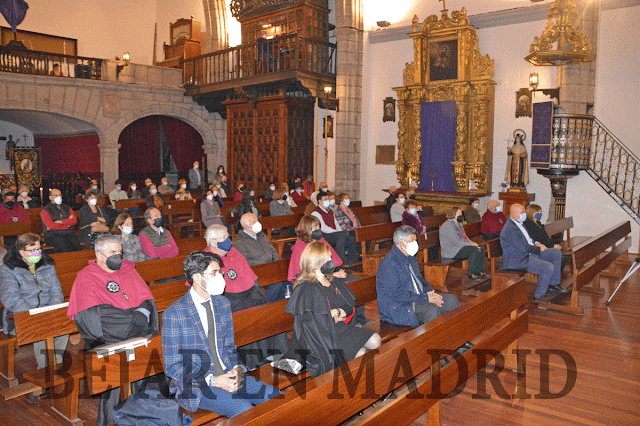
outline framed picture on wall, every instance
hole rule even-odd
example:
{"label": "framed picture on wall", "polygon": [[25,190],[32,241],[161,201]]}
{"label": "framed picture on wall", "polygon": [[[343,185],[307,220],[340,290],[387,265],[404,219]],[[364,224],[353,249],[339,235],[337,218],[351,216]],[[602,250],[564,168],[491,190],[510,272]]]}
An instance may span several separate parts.
{"label": "framed picture on wall", "polygon": [[458,40],[455,38],[450,40],[432,41],[429,45],[429,81],[458,80]]}
{"label": "framed picture on wall", "polygon": [[27,184],[34,188],[41,187],[41,157],[39,148],[14,148],[12,161],[18,184]]}
{"label": "framed picture on wall", "polygon": [[395,99],[391,97],[388,97],[383,100],[383,122],[391,121],[395,122]]}
{"label": "framed picture on wall", "polygon": [[527,88],[520,88],[516,93],[516,112],[515,114],[516,118],[521,117],[532,117],[532,95],[531,91]]}

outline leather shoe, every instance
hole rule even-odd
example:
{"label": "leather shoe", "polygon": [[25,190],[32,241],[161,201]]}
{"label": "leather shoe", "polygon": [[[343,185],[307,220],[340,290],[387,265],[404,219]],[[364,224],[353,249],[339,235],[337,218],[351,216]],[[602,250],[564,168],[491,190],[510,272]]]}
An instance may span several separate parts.
{"label": "leather shoe", "polygon": [[542,296],[540,298],[536,298],[534,297],[533,301],[536,303],[544,302],[548,302],[553,299],[560,293],[552,288],[549,288],[547,292]]}
{"label": "leather shoe", "polygon": [[468,280],[474,282],[479,282],[485,280],[486,278],[478,274],[470,274],[472,275],[468,275]]}
{"label": "leather shoe", "polygon": [[566,288],[561,287],[561,285],[557,285],[555,286],[550,286],[550,288],[562,294],[570,293],[571,291],[571,287],[564,289]]}

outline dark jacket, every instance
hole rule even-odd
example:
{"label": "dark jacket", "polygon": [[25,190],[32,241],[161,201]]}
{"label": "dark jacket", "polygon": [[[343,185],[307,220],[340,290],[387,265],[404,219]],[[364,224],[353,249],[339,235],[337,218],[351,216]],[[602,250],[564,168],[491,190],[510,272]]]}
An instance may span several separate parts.
{"label": "dark jacket", "polygon": [[261,232],[256,235],[256,239],[253,238],[243,230],[238,233],[234,243],[235,248],[245,257],[249,265],[252,266],[264,264],[281,260],[277,252],[265,234]]}
{"label": "dark jacket", "polygon": [[529,244],[526,238],[519,228],[512,219],[508,219],[503,228],[500,234],[500,241],[503,252],[503,260],[502,269],[513,270],[527,270],[529,261],[529,254],[540,254],[541,250],[538,246]]}
{"label": "dark jacket", "polygon": [[[391,250],[384,258],[378,267],[376,283],[378,308],[381,320],[394,324],[415,327],[419,326],[413,306],[413,302],[429,302],[427,293],[433,290],[430,285],[421,275],[415,256],[406,256],[395,244]],[[422,294],[417,294],[414,289],[410,273],[409,268],[410,265],[415,275],[421,281],[423,288]]]}
{"label": "dark jacket", "polygon": [[540,242],[548,248],[553,248],[555,244],[553,240],[549,236],[546,231],[544,225],[540,221],[527,219],[523,224],[529,235],[534,242]]}
{"label": "dark jacket", "polygon": [[22,312],[31,309],[60,303],[64,301],[61,285],[56,272],[53,259],[44,253],[42,258],[36,265],[36,271],[35,278],[20,255],[15,245],[9,249],[4,258],[4,264],[0,270],[0,300],[5,308],[3,314],[4,333],[8,333],[6,317],[8,313]]}

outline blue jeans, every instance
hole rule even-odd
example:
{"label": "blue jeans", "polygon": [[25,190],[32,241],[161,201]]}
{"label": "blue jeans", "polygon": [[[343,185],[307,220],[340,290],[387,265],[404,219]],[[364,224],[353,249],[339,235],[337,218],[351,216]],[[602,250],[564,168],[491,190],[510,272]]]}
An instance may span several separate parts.
{"label": "blue jeans", "polygon": [[529,263],[527,268],[527,272],[538,275],[538,282],[536,290],[534,294],[535,298],[540,298],[546,293],[549,286],[555,286],[560,284],[561,280],[561,271],[562,253],[560,249],[554,248],[543,250],[539,255],[533,254],[529,254]]}
{"label": "blue jeans", "polygon": [[199,408],[213,412],[224,416],[230,418],[242,413],[250,409],[255,405],[258,405],[281,394],[277,388],[260,381],[249,375],[244,375],[244,386],[233,394],[217,387],[211,387],[210,389],[215,398],[210,398],[209,392],[203,392],[200,402]]}

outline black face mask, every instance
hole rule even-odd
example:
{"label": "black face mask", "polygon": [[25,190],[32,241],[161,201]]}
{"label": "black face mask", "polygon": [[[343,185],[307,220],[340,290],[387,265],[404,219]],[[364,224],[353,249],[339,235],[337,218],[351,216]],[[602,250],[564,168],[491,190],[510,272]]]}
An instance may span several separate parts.
{"label": "black face mask", "polygon": [[461,215],[456,218],[457,222],[461,223],[464,222],[464,217],[465,216]]}
{"label": "black face mask", "polygon": [[153,225],[158,228],[161,226],[162,226],[162,218],[156,218],[154,221]]}
{"label": "black face mask", "polygon": [[285,201],[287,200],[287,195],[284,195],[280,198]]}
{"label": "black face mask", "polygon": [[122,259],[123,261],[122,255],[115,254],[110,256],[106,259],[106,266],[111,270],[116,270],[114,271],[120,270],[120,269],[122,265]]}
{"label": "black face mask", "polygon": [[321,266],[320,270],[322,274],[326,275],[330,275],[334,273],[336,266],[333,260],[331,258],[330,260],[326,262]]}
{"label": "black face mask", "polygon": [[255,195],[251,195],[253,196],[249,196],[249,200],[253,202],[253,200],[254,202],[256,198]]}
{"label": "black face mask", "polygon": [[5,205],[9,210],[12,210],[15,204],[15,202],[13,201],[7,201],[6,200]]}
{"label": "black face mask", "polygon": [[322,238],[322,231],[319,229],[317,229],[313,231],[312,230],[311,237],[314,240],[318,240]]}
{"label": "black face mask", "polygon": [[244,187],[240,187],[239,189],[238,187],[238,192],[243,192],[244,191]]}

